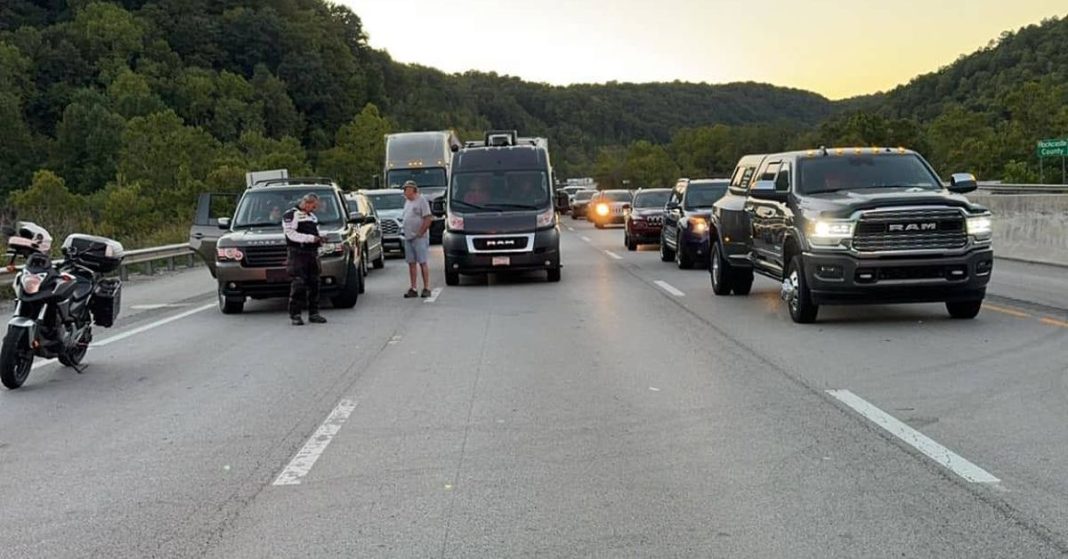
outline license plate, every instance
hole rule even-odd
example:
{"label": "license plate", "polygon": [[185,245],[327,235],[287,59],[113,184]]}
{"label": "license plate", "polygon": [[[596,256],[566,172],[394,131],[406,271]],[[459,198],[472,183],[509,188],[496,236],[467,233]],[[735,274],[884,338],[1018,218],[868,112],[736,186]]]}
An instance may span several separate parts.
{"label": "license plate", "polygon": [[510,266],[510,257],[492,257],[492,265],[496,267],[497,266]]}
{"label": "license plate", "polygon": [[273,283],[290,282],[290,277],[286,269],[268,269],[266,272],[266,280]]}

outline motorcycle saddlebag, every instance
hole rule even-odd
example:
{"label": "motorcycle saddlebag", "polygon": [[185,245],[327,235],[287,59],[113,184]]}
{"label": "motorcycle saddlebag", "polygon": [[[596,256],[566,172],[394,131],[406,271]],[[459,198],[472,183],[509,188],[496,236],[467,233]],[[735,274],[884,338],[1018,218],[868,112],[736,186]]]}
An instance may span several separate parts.
{"label": "motorcycle saddlebag", "polygon": [[107,328],[112,327],[120,312],[121,300],[121,281],[117,279],[103,279],[98,284],[93,294],[89,304],[94,323],[99,326]]}

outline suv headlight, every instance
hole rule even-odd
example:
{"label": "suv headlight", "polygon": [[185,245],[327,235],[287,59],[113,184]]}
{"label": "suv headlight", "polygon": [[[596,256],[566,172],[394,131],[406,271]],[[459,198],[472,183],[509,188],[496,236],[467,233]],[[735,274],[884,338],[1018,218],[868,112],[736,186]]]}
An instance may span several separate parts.
{"label": "suv headlight", "polygon": [[708,222],[704,219],[699,217],[689,218],[689,225],[692,231],[697,234],[704,234],[708,229]]}
{"label": "suv headlight", "polygon": [[343,253],[344,251],[344,243],[323,243],[319,248],[319,252],[320,256],[331,256]]}
{"label": "suv headlight", "polygon": [[966,221],[967,233],[973,236],[978,240],[987,240],[991,238],[992,234],[992,217],[989,215],[981,215],[979,216],[968,217]]}
{"label": "suv headlight", "polygon": [[217,262],[239,262],[243,259],[244,255],[242,251],[235,247],[229,247],[225,248],[217,248]]}
{"label": "suv headlight", "polygon": [[809,233],[810,240],[813,244],[829,246],[838,245],[841,240],[853,237],[856,222],[851,220],[817,220],[813,224]]}

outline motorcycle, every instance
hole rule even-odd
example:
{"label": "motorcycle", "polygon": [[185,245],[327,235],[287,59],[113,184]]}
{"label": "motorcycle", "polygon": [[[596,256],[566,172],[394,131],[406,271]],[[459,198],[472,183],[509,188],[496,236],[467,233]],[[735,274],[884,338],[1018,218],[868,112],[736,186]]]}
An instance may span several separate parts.
{"label": "motorcycle", "polygon": [[82,363],[93,337],[92,326],[111,327],[119,313],[121,297],[121,281],[104,277],[120,267],[124,254],[123,246],[116,241],[102,237],[74,234],[67,237],[62,246],[63,260],[55,265],[49,258],[53,237],[43,228],[30,222],[21,222],[15,227],[4,227],[3,233],[8,237],[9,271],[20,256],[26,260],[13,285],[16,298],[16,305],[0,350],[0,382],[9,389],[16,389],[22,386],[31,371],[35,358],[54,359],[80,373],[86,368]]}

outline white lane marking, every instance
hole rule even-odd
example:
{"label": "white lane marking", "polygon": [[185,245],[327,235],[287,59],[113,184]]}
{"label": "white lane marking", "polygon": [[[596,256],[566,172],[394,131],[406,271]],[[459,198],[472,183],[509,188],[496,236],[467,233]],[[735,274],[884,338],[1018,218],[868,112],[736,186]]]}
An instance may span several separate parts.
{"label": "white lane marking", "polygon": [[388,345],[394,345],[398,343],[402,340],[402,336],[400,335],[395,335],[388,341]]}
{"label": "white lane marking", "polygon": [[133,310],[153,310],[169,308],[183,308],[189,306],[186,304],[178,304],[170,303],[168,304],[150,304],[134,305],[130,307]]}
{"label": "white lane marking", "polygon": [[[181,319],[214,307],[217,304],[208,304],[174,316],[144,325],[124,333],[97,341],[91,343],[90,350],[96,347],[101,347],[130,337]],[[56,363],[55,358],[42,361],[37,361],[32,365],[31,370],[33,370]]]}
{"label": "white lane marking", "polygon": [[893,417],[848,390],[827,390],[826,392],[907,444],[967,481],[972,483],[993,484],[1001,483],[999,479],[971,462]]}
{"label": "white lane marking", "polygon": [[650,386],[649,389],[649,390],[654,392],[658,392],[661,390],[658,388]]}
{"label": "white lane marking", "polygon": [[437,287],[432,290],[430,297],[424,299],[424,303],[432,303],[436,301],[443,290],[443,287]]}
{"label": "white lane marking", "polygon": [[293,458],[272,484],[276,486],[299,485],[303,477],[307,475],[340,430],[357,405],[355,401],[346,399],[338,403],[326,419]]}
{"label": "white lane marking", "polygon": [[678,297],[682,297],[686,295],[681,291],[676,288],[668,283],[662,280],[656,280],[654,283],[659,287],[668,293],[672,295]]}
{"label": "white lane marking", "polygon": [[100,347],[108,345],[176,321],[218,306],[214,303],[195,308],[185,312],[138,327],[126,332],[91,343],[91,347]]}
{"label": "white lane marking", "polygon": [[567,226],[567,230],[571,232],[574,232],[574,228],[570,226]]}
{"label": "white lane marking", "polygon": [[584,235],[580,237],[582,240],[590,244],[591,240],[588,236],[584,236]]}
{"label": "white lane marking", "polygon": [[609,256],[614,259],[617,260],[621,260],[624,258],[623,257],[611,251],[607,250],[603,251]]}

